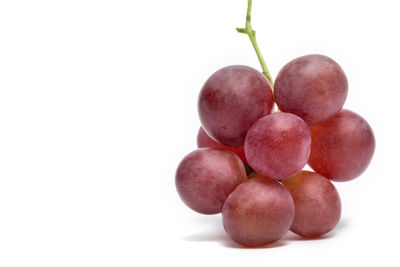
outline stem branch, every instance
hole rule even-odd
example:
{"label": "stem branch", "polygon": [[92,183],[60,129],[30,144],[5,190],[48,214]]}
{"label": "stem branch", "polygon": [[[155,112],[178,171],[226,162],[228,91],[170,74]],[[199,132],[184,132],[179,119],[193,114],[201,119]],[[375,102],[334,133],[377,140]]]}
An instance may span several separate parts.
{"label": "stem branch", "polygon": [[247,11],[245,28],[237,28],[236,30],[240,33],[247,34],[252,44],[260,63],[263,71],[262,73],[264,74],[271,84],[273,86],[274,84],[271,76],[264,59],[258,46],[256,39],[256,32],[252,29],[251,20],[251,16],[252,0],[248,0],[248,6]]}

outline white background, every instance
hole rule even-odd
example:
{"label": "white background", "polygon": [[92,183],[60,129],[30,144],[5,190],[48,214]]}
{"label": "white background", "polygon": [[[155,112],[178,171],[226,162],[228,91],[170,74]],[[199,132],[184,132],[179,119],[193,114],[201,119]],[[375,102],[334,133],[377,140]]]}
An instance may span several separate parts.
{"label": "white background", "polygon": [[174,180],[175,170],[182,157],[196,148],[196,136],[199,125],[197,110],[197,95],[204,81],[216,70],[226,65],[243,64],[260,68],[247,36],[236,33],[235,27],[244,25],[247,0],[213,0],[191,1],[178,0],[128,1],[109,0],[27,1],[0,1],[0,266],[294,266],[345,266],[349,265],[398,266],[398,242],[400,237],[399,150],[399,109],[400,38],[398,32],[400,21],[398,1],[253,0],[253,26],[257,32],[258,42],[273,76],[290,60],[306,54],[319,53],[332,57],[343,67],[349,80],[349,93],[345,107],[362,115],[374,129],[377,145],[373,160],[368,170],[355,181],[335,184],[341,195],[343,207],[342,219],[334,231],[319,240],[303,241],[290,233],[281,241],[265,249],[241,249],[229,239],[222,228],[220,216],[204,216],[191,211],[180,200],[175,190]]}

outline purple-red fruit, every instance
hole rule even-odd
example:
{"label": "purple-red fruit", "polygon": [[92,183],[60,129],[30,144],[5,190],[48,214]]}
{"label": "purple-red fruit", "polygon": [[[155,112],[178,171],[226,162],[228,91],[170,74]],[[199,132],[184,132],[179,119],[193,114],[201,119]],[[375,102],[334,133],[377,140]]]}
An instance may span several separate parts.
{"label": "purple-red fruit", "polygon": [[330,118],[340,111],[346,99],[348,90],[348,83],[345,74],[340,66],[334,60],[322,55],[307,55],[293,60],[286,64],[280,71],[276,79],[274,87],[275,100],[278,106],[281,111],[293,113],[304,119],[307,124],[312,125],[320,123]]}
{"label": "purple-red fruit", "polygon": [[238,155],[245,165],[247,162],[244,151],[244,147],[231,147],[221,144],[209,137],[205,131],[200,126],[197,137],[197,144],[199,148],[207,147],[221,149],[228,150],[233,152]]}
{"label": "purple-red fruit", "polygon": [[200,148],[190,153],[180,162],[176,174],[175,182],[178,193],[184,203],[192,209],[203,214],[216,214],[220,212],[225,201],[229,194],[241,183],[247,179],[245,168],[239,157],[231,151],[209,148]]}
{"label": "purple-red fruit", "polygon": [[367,122],[360,115],[348,110],[342,110],[335,116],[321,124],[310,127],[312,137],[311,154],[308,162],[311,168],[315,171],[326,177],[335,181],[347,181],[358,177],[368,166],[372,158],[375,148],[375,141],[373,131]]}
{"label": "purple-red fruit", "polygon": [[256,172],[273,179],[284,179],[289,177],[300,171],[306,165],[310,153],[311,135],[307,124],[299,117],[293,114],[280,112],[266,116],[257,121],[251,128],[248,133],[245,142],[245,154],[249,164]]}
{"label": "purple-red fruit", "polygon": [[238,147],[243,146],[246,134],[255,121],[271,112],[274,104],[272,88],[269,82],[262,73],[248,66],[236,65],[223,68],[214,73],[206,82],[202,88],[199,96],[198,105],[199,116],[203,127],[207,134],[215,140],[222,144],[233,147]]}
{"label": "purple-red fruit", "polygon": [[290,178],[283,181],[282,182],[290,192],[293,198],[295,207],[295,215],[293,223],[291,227],[291,231],[306,238],[314,238],[322,235],[332,230],[337,224],[340,218],[341,212],[341,203],[339,195],[333,184],[326,178],[316,173],[307,171],[301,171],[301,172]]}
{"label": "purple-red fruit", "polygon": [[294,205],[293,200],[288,190],[281,184],[274,180],[266,178],[257,177],[251,179],[237,187],[228,197],[223,207],[222,216],[224,228],[228,235],[236,242],[244,246],[262,246],[279,240],[289,229],[292,223],[294,216]]}

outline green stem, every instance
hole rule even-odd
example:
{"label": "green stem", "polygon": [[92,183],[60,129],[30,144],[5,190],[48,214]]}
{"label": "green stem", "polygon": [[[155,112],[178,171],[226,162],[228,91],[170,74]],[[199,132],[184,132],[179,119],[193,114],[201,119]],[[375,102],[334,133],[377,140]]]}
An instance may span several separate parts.
{"label": "green stem", "polygon": [[273,86],[274,84],[271,76],[264,59],[258,46],[256,39],[256,32],[252,29],[251,20],[251,16],[252,0],[248,0],[248,6],[247,11],[245,28],[237,28],[236,30],[240,33],[242,33],[247,34],[252,44],[260,63],[264,74],[271,84]]}

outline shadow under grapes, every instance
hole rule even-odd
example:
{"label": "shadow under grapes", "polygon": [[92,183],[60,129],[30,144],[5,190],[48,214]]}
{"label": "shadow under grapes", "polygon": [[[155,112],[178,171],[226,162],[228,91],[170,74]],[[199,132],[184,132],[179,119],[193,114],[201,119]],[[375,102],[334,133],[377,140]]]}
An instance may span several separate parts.
{"label": "shadow under grapes", "polygon": [[339,221],[338,225],[330,232],[324,235],[320,236],[316,238],[305,238],[298,235],[294,233],[289,231],[282,239],[270,244],[264,246],[256,247],[245,247],[233,241],[225,232],[217,217],[212,218],[208,217],[209,218],[204,218],[197,221],[205,226],[210,230],[191,234],[182,238],[183,240],[191,242],[215,242],[220,243],[221,246],[229,248],[242,249],[267,249],[281,247],[288,245],[292,242],[301,241],[307,241],[324,240],[334,238],[338,233],[348,227],[350,223],[348,218],[343,219]]}

